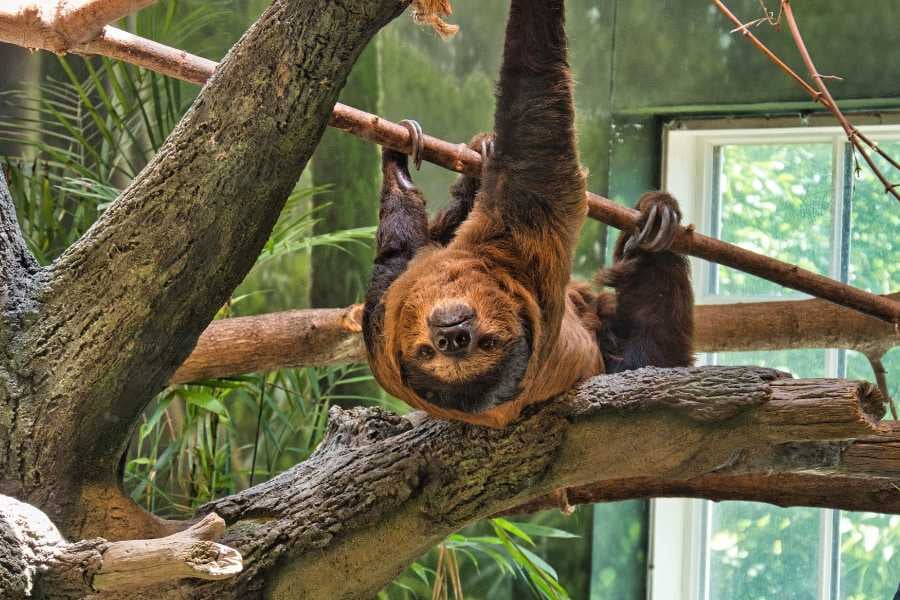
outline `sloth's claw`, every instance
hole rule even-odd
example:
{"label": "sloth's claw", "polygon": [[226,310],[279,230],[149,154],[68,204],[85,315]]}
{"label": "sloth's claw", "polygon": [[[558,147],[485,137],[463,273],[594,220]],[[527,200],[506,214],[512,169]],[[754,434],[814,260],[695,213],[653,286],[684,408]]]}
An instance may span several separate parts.
{"label": "sloth's claw", "polygon": [[482,163],[481,167],[482,173],[482,177],[488,170],[490,164],[494,156],[495,145],[493,136],[485,136],[480,141],[480,152],[482,159]]}
{"label": "sloth's claw", "polygon": [[672,219],[672,214],[671,210],[664,208],[661,212],[661,221],[660,221],[657,234],[652,241],[645,245],[642,244],[642,248],[650,252],[657,252],[666,249],[671,242],[675,230],[671,227]]}
{"label": "sloth's claw", "polygon": [[398,123],[408,129],[410,136],[410,155],[416,170],[420,170],[424,151],[424,135],[422,127],[417,121],[410,119],[405,119]]}
{"label": "sloth's claw", "polygon": [[664,251],[669,249],[677,233],[680,220],[679,216],[673,208],[664,203],[654,203],[641,211],[642,215],[638,223],[639,230],[626,241],[623,251],[626,256],[630,256],[639,251],[654,253]]}

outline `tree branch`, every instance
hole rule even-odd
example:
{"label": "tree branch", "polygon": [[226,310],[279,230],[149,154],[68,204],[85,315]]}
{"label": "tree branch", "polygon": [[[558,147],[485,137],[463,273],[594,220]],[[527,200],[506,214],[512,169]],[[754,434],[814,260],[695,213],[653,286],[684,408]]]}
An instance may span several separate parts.
{"label": "tree branch", "polygon": [[[361,305],[342,309],[295,310],[250,317],[223,319],[212,322],[200,337],[192,353],[169,380],[173,384],[288,368],[362,362],[367,359],[360,334]],[[694,344],[696,352],[714,352],[816,348],[842,348],[880,355],[900,343],[900,335],[889,323],[822,300],[805,300],[695,306]],[[887,297],[900,300],[898,292]]]}
{"label": "tree branch", "polygon": [[[900,303],[886,301],[878,296],[795,266],[695,232],[692,227],[682,227],[673,245],[674,250],[746,272],[790,288],[852,308],[892,323],[900,323]],[[77,47],[73,51],[111,56],[167,75],[200,84],[216,69],[214,62],[106,27],[102,35],[93,42]],[[329,125],[389,148],[408,153],[412,151],[409,131],[400,125],[346,105],[336,104]],[[477,177],[481,174],[480,155],[463,144],[454,144],[429,136],[424,136],[423,159],[441,166]],[[639,215],[635,210],[619,205],[601,196],[588,192],[589,217],[623,230],[634,230]],[[0,13],[0,40],[4,40],[3,17]]]}
{"label": "tree branch", "polygon": [[[704,478],[738,477],[802,482],[814,474],[826,481],[833,476],[866,478],[874,482],[895,481],[900,471],[900,431],[876,424],[884,410],[873,386],[840,380],[791,380],[765,369],[707,367],[695,369],[646,369],[591,379],[560,402],[544,404],[504,431],[432,419],[418,413],[403,418],[375,409],[332,410],[327,437],[309,460],[265,483],[201,508],[222,515],[231,526],[221,541],[242,551],[246,570],[226,586],[213,583],[190,585],[191,598],[257,598],[264,580],[269,594],[308,598],[371,597],[407,565],[448,534],[469,523],[544,496],[557,488],[630,481],[634,497],[644,493],[636,481],[695,488],[700,495],[717,493],[715,489],[699,487]],[[900,513],[900,495],[871,497],[865,509]],[[767,484],[756,491],[759,499],[790,504],[798,497]],[[845,499],[860,500],[857,490],[847,488],[824,498],[833,507],[845,506]]]}
{"label": "tree branch", "polygon": [[[202,331],[253,264],[286,200],[325,128],[336,99],[356,58],[376,31],[407,7],[407,0],[276,0],[233,48],[153,160],[80,240],[55,262],[41,297],[41,311],[24,337],[19,361],[29,373],[30,418],[20,420],[11,434],[13,463],[0,465],[0,479],[21,482],[21,494],[47,495],[64,504],[58,511],[84,510],[77,490],[50,490],[45,481],[117,485],[117,467],[141,411],[186,357]],[[46,509],[49,498],[28,499]]]}
{"label": "tree branch", "polygon": [[860,142],[859,133],[856,129],[848,120],[838,106],[825,83],[824,79],[815,66],[801,34],[789,0],[781,0],[781,6],[796,46],[809,73],[815,82],[817,90],[817,96],[823,98],[823,103],[832,113],[839,122],[852,146],[860,153],[872,172],[879,180],[884,187],[885,192],[900,200],[900,192],[896,189],[896,185],[889,182],[869,154],[865,146]]}
{"label": "tree branch", "polygon": [[43,48],[60,54],[79,48],[81,44],[97,37],[106,25],[153,4],[157,0],[56,0],[13,0],[0,7],[0,39],[9,43],[29,48]]}
{"label": "tree branch", "polygon": [[184,531],[160,539],[111,542],[98,538],[67,543],[48,517],[36,508],[7,496],[0,495],[0,557],[0,595],[4,598],[47,598],[80,600],[97,592],[124,592],[130,594],[136,589],[169,584],[183,578],[218,580],[229,578],[242,571],[241,555],[233,549],[211,541],[225,533],[225,524],[221,517],[211,514]]}
{"label": "tree branch", "polygon": [[278,312],[254,317],[240,317],[213,321],[200,337],[192,353],[170,379],[170,384],[183,383],[255,372],[270,372],[278,369],[366,362],[366,356],[361,334],[362,305],[356,305],[342,309],[315,309]]}
{"label": "tree branch", "polygon": [[858,130],[845,116],[831,94],[821,75],[816,69],[801,35],[791,7],[788,0],[780,0],[781,12],[786,17],[796,46],[810,74],[816,83],[816,88],[811,85],[790,67],[753,34],[749,30],[749,25],[741,22],[721,0],[711,0],[721,13],[738,26],[733,32],[739,32],[774,64],[802,87],[810,96],[812,100],[821,104],[834,116],[844,130],[849,142],[863,157],[872,172],[884,186],[886,192],[900,200],[900,193],[897,189],[898,185],[889,182],[867,152],[869,148],[883,158],[895,169],[900,169],[900,163],[889,155],[874,142]]}
{"label": "tree branch", "polygon": [[[8,324],[16,320],[16,315],[22,312],[28,305],[33,289],[34,278],[39,270],[38,263],[28,249],[17,220],[15,207],[9,192],[4,174],[0,168],[0,319]],[[5,340],[2,329],[0,329],[0,344]]]}

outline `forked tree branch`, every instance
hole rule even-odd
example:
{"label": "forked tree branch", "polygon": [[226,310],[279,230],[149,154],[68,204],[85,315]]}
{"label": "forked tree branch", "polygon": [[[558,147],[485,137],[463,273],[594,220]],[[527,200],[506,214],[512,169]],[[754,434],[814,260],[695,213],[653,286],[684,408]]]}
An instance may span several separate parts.
{"label": "forked tree branch", "polygon": [[[408,0],[276,0],[231,50],[157,154],[87,232],[47,269],[35,310],[16,342],[16,368],[27,377],[28,402],[9,419],[0,401],[0,426],[7,438],[0,446],[0,481],[16,481],[16,496],[30,501],[52,514],[64,531],[83,526],[88,518],[75,513],[91,509],[80,488],[111,489],[118,486],[118,468],[140,413],[186,357],[213,316],[252,267],[288,197],[326,127],[331,110],[353,64],[374,33],[408,7]],[[0,400],[18,384],[0,376]]]}
{"label": "forked tree branch", "polygon": [[[787,287],[861,311],[892,323],[900,323],[900,303],[887,301],[875,295],[792,265],[695,232],[692,227],[682,227],[674,243],[677,251],[744,271]],[[212,74],[216,66],[214,62],[183,52],[107,27],[99,38],[71,50],[76,52],[93,53],[114,57],[173,77],[201,84]],[[406,127],[339,103],[334,108],[329,125],[362,138],[402,152],[411,152],[410,134]],[[453,144],[425,135],[423,158],[432,163],[477,177],[481,172],[481,156],[463,144]],[[637,211],[619,205],[599,195],[588,193],[589,216],[621,230],[633,230],[639,217]],[[0,12],[0,40],[3,40],[3,14]]]}
{"label": "forked tree branch", "polygon": [[[200,337],[192,353],[171,378],[170,383],[180,383],[295,367],[365,362],[365,350],[361,337],[361,305],[342,309],[317,309],[289,311],[213,321]],[[720,305],[700,305],[695,307],[694,347],[697,352],[716,352],[818,348],[843,348],[879,356],[900,343],[900,335],[891,324],[823,300],[804,300]],[[898,293],[888,297],[900,301]]]}

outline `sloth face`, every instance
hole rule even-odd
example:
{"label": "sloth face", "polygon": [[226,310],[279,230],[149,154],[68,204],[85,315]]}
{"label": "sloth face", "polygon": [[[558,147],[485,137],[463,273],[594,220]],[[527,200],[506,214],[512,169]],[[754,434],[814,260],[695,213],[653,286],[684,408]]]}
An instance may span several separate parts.
{"label": "sloth face", "polygon": [[464,278],[445,272],[420,279],[404,300],[400,310],[396,330],[399,337],[398,358],[402,382],[426,402],[442,408],[474,413],[485,411],[516,398],[519,394],[532,352],[532,327],[520,303],[487,273],[468,271]]}

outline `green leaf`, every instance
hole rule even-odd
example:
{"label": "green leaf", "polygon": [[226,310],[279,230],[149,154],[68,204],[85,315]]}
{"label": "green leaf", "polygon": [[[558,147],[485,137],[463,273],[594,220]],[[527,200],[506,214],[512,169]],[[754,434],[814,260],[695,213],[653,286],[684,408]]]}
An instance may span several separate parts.
{"label": "green leaf", "polygon": [[496,518],[491,520],[492,524],[505,530],[522,540],[533,546],[535,545],[532,539],[520,528],[515,524],[503,518]]}

